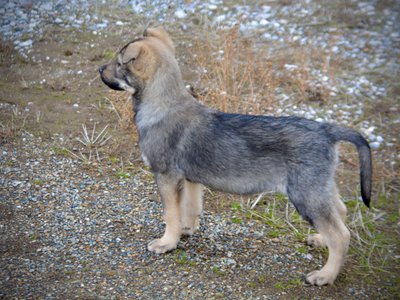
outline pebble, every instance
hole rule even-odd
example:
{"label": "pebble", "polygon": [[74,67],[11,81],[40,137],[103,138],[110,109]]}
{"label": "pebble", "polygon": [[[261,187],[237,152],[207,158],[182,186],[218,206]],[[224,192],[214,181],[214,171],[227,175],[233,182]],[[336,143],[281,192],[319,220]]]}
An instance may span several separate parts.
{"label": "pebble", "polygon": [[187,17],[187,13],[186,15],[185,11],[181,10],[177,10],[175,13],[175,15],[178,19],[182,19]]}
{"label": "pebble", "polygon": [[371,143],[370,142],[370,147],[373,149],[378,149],[380,146],[380,142],[376,141]]}

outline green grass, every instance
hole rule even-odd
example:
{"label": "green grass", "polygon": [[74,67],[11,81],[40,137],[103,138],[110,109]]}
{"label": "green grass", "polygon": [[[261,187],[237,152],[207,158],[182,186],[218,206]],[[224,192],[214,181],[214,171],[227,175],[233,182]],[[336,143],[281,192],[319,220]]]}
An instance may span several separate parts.
{"label": "green grass", "polygon": [[104,58],[108,60],[112,60],[115,56],[116,52],[115,54],[115,51],[108,49],[106,50],[105,50],[103,54]]}
{"label": "green grass", "polygon": [[277,289],[283,291],[290,289],[291,289],[302,286],[305,284],[301,278],[295,278],[293,279],[289,279],[288,281],[282,282],[278,282],[273,286]]}
{"label": "green grass", "polygon": [[217,266],[213,266],[211,269],[213,273],[217,275],[218,276],[224,276],[225,274],[226,273]]}
{"label": "green grass", "polygon": [[64,157],[70,156],[70,152],[68,151],[69,150],[63,147],[59,147],[53,146],[49,149],[51,150],[57,155],[62,156],[66,156]]}
{"label": "green grass", "polygon": [[116,177],[120,179],[127,179],[131,178],[131,174],[130,173],[125,171],[121,169],[116,172]]}
{"label": "green grass", "polygon": [[38,186],[42,186],[44,183],[44,181],[40,179],[34,179],[33,182],[34,185]]}
{"label": "green grass", "polygon": [[173,258],[176,263],[180,265],[181,265],[193,266],[197,264],[192,260],[191,261],[186,251],[178,249],[174,251],[174,253]]}
{"label": "green grass", "polygon": [[232,217],[231,219],[232,223],[239,224],[241,224],[243,222],[241,218],[236,217]]}

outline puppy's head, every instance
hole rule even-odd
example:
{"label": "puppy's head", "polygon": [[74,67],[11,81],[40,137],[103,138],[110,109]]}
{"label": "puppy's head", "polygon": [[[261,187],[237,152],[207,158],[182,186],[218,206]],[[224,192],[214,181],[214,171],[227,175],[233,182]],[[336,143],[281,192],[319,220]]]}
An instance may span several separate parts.
{"label": "puppy's head", "polygon": [[140,93],[153,78],[157,70],[161,67],[163,63],[170,61],[175,61],[174,54],[174,46],[167,32],[162,27],[156,28],[149,28],[144,32],[143,37],[138,38],[128,43],[120,50],[115,58],[109,63],[100,67],[99,71],[103,82],[112,89],[117,90],[124,90],[133,94]]}

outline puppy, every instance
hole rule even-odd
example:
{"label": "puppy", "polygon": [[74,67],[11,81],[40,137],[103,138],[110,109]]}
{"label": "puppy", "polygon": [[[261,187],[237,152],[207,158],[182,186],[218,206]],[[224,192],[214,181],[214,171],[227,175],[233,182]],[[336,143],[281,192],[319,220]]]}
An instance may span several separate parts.
{"label": "puppy", "polygon": [[346,141],[354,144],[359,149],[361,192],[364,203],[370,205],[372,169],[370,148],[367,141],[356,131],[333,124],[323,123],[296,117],[278,117],[229,114],[207,108],[195,100],[185,87],[177,61],[174,55],[174,45],[165,30],[161,28],[148,28],[143,36],[125,45],[114,60],[99,69],[103,82],[111,88],[131,92],[134,101],[135,119],[139,135],[139,144],[144,161],[149,165],[153,173],[163,202],[166,227],[164,235],[148,244],[148,249],[156,253],[164,253],[176,248],[182,234],[192,235],[197,228],[202,210],[202,186],[231,193],[244,194],[258,193],[270,190],[285,193],[303,218],[309,222],[319,233],[308,237],[308,244],[329,247],[329,256],[324,268],[307,274],[306,281],[314,285],[332,284],[339,273],[349,246],[350,233],[344,223],[347,207],[341,202],[334,179],[337,156],[335,144],[340,141]]}

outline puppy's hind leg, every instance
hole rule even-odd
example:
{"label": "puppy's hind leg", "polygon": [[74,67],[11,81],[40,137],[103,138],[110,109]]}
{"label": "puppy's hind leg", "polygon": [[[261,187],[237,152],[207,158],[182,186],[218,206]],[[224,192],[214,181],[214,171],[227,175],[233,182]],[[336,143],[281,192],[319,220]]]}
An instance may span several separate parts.
{"label": "puppy's hind leg", "polygon": [[166,227],[164,235],[159,239],[154,240],[148,244],[148,250],[157,253],[163,253],[176,248],[181,236],[180,207],[179,202],[182,179],[179,179],[172,176],[158,174],[156,177],[157,184],[164,206],[164,219],[166,223]]}
{"label": "puppy's hind leg", "polygon": [[[333,283],[337,276],[343,264],[348,248],[350,240],[350,233],[342,220],[336,204],[330,193],[321,188],[317,190],[307,190],[298,186],[295,189],[289,186],[288,193],[289,198],[302,216],[313,225],[319,234],[322,241],[326,243],[329,251],[328,261],[321,270],[311,272],[306,277],[306,282],[319,286]],[[328,199],[322,199],[320,195],[327,195]]]}
{"label": "puppy's hind leg", "polygon": [[306,281],[311,284],[320,286],[327,284],[333,284],[344,262],[344,260],[348,250],[350,239],[350,233],[337,212],[334,209],[330,215],[324,215],[327,217],[321,217],[314,221],[315,226],[322,236],[328,247],[329,252],[328,261],[321,270],[311,272],[307,276]]}
{"label": "puppy's hind leg", "polygon": [[[339,214],[344,223],[345,222],[347,213],[347,208],[346,206],[340,198],[340,195],[336,186],[336,184],[332,189],[332,198],[335,205],[335,207]],[[323,247],[327,246],[325,241],[320,233],[315,233],[317,234],[312,234],[308,236],[307,240],[307,244],[314,247]]]}
{"label": "puppy's hind leg", "polygon": [[193,235],[199,226],[199,220],[203,210],[203,199],[202,201],[203,193],[203,189],[202,185],[190,182],[185,180],[181,194],[181,198],[180,207],[181,213],[182,235]]}

